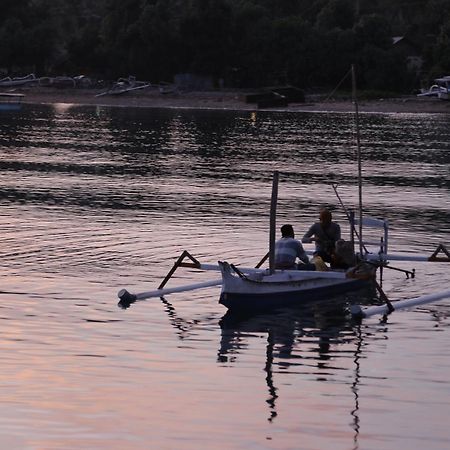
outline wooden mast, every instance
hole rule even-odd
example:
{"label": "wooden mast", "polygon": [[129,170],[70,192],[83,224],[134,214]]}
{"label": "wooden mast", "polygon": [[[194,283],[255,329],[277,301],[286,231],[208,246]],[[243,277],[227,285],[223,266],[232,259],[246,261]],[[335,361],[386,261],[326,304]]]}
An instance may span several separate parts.
{"label": "wooden mast", "polygon": [[275,246],[276,224],[276,215],[277,203],[278,191],[279,173],[278,171],[274,171],[273,175],[272,194],[271,198],[270,217],[269,245],[269,270],[271,274],[274,273],[275,267]]}
{"label": "wooden mast", "polygon": [[363,221],[363,214],[362,191],[362,170],[361,151],[360,144],[359,121],[359,112],[356,91],[356,82],[355,69],[354,65],[351,66],[352,80],[352,94],[355,110],[356,134],[357,153],[358,175],[358,198],[359,220],[359,243],[360,259],[363,255],[363,239],[362,235]]}

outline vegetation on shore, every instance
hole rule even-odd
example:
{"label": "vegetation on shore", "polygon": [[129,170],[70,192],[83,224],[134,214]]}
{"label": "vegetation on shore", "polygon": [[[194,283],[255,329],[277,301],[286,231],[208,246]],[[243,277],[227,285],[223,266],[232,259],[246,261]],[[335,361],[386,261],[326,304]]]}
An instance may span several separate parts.
{"label": "vegetation on shore", "polygon": [[[138,78],[156,82],[173,79],[175,73],[193,73],[212,77],[216,83],[238,88],[280,84],[292,84],[303,88],[335,86],[354,62],[357,66],[360,88],[408,93],[418,87],[422,78],[428,79],[450,73],[450,2],[446,0],[131,0],[3,0],[0,23],[0,77],[34,72],[39,76],[84,74],[96,78],[114,79],[132,74]],[[420,71],[408,64],[411,48],[424,60]],[[393,36],[403,36],[409,47],[393,45]]]}

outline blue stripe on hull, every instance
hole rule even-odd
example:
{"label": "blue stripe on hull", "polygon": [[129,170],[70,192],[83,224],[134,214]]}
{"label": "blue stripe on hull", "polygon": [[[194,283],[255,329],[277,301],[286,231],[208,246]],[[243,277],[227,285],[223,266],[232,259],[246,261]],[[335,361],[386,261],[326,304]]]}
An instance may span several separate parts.
{"label": "blue stripe on hull", "polygon": [[230,310],[235,311],[250,312],[254,313],[282,307],[300,305],[304,303],[317,300],[321,300],[348,292],[357,290],[370,285],[370,281],[364,280],[352,280],[351,282],[305,290],[288,292],[276,294],[250,294],[228,293],[222,293],[218,302]]}

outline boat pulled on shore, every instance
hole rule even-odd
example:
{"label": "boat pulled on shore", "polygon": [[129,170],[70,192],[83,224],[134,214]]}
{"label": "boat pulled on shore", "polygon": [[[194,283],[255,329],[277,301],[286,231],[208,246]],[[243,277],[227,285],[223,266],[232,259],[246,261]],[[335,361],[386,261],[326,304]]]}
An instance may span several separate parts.
{"label": "boat pulled on shore", "polygon": [[0,111],[19,111],[21,108],[23,99],[25,96],[24,94],[9,92],[0,93]]}

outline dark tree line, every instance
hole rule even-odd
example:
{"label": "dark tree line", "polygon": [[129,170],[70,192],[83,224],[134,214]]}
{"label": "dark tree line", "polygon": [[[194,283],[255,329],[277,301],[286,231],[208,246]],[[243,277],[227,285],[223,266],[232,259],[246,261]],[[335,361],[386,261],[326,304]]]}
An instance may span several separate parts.
{"label": "dark tree line", "polygon": [[[222,79],[229,87],[250,87],[287,83],[303,87],[335,85],[353,62],[358,67],[361,85],[366,88],[399,91],[411,90],[418,85],[420,79],[450,74],[450,0],[147,0],[2,0],[0,7],[0,70],[5,76],[34,71],[38,76],[86,74],[92,77],[113,79],[132,74],[138,78],[155,82],[171,80],[176,73],[193,73],[210,76],[215,80]],[[423,59],[422,67],[411,67],[411,52]],[[394,36],[404,36],[403,45],[393,45]]]}

